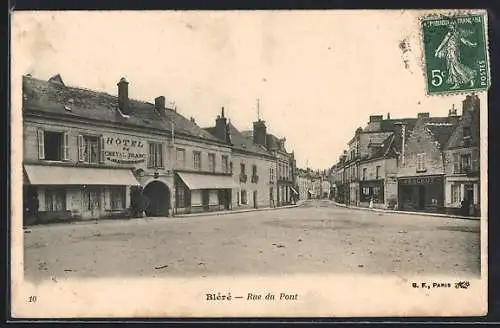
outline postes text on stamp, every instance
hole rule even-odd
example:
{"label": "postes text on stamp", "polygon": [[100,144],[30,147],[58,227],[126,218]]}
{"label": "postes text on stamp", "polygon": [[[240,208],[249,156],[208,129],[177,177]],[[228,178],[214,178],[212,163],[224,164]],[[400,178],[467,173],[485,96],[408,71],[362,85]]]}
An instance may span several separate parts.
{"label": "postes text on stamp", "polygon": [[448,17],[443,16],[423,18],[421,22],[425,74],[428,94],[439,94],[486,90],[490,87],[490,79],[485,30],[485,16],[480,14],[467,14]]}

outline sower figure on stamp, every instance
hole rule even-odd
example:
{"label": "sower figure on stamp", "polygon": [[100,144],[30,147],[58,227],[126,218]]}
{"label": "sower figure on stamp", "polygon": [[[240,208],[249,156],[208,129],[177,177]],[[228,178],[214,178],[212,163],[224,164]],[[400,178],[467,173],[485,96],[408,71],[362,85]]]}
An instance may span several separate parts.
{"label": "sower figure on stamp", "polygon": [[449,30],[445,37],[435,52],[435,57],[446,60],[446,64],[448,72],[448,76],[446,82],[453,85],[450,89],[456,89],[465,84],[470,83],[471,88],[474,84],[476,75],[476,71],[461,63],[460,52],[460,47],[461,43],[474,48],[477,44],[465,39],[466,31],[458,28],[456,23],[453,23],[448,26]]}

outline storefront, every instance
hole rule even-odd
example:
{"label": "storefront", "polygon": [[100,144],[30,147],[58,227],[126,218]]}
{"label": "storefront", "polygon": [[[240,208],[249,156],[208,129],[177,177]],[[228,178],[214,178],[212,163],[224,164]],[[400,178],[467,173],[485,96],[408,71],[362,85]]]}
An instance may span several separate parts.
{"label": "storefront", "polygon": [[360,206],[368,206],[372,200],[374,205],[380,204],[384,204],[385,201],[384,196],[384,179],[377,180],[368,180],[360,181]]}
{"label": "storefront", "polygon": [[177,172],[174,179],[176,198],[174,213],[178,214],[228,210],[231,210],[231,201],[232,189],[240,187],[233,181],[232,175],[220,175],[186,172]]}
{"label": "storefront", "polygon": [[75,219],[92,219],[118,217],[126,216],[130,200],[128,193],[130,186],[139,186],[138,182],[130,169],[90,168],[84,167],[41,165],[24,165],[24,191],[25,215],[28,224],[70,220]]}
{"label": "storefront", "polygon": [[424,176],[402,177],[398,178],[398,206],[400,210],[412,211],[441,212],[444,210],[444,179],[443,175],[434,175],[432,176]]}

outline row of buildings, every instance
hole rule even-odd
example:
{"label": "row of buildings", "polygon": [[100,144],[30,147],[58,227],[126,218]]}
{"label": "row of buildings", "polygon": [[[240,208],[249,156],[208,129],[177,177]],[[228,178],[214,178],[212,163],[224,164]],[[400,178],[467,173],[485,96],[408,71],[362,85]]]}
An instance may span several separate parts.
{"label": "row of buildings", "polygon": [[420,113],[414,118],[391,119],[389,113],[385,119],[382,115],[371,115],[366,127],[357,129],[337,163],[330,169],[330,178],[335,201],[354,206],[366,206],[413,211],[439,212],[479,216],[480,212],[480,103],[478,95],[472,94],[463,99],[461,114],[453,105],[447,117],[432,117],[428,112]]}
{"label": "row of buildings", "polygon": [[166,104],[165,96],[158,96],[153,103],[129,99],[129,84],[123,77],[117,84],[118,96],[81,88],[66,86],[60,76],[56,75],[47,81],[23,75],[23,193],[25,216],[30,222],[72,219],[90,219],[127,216],[145,211],[147,216],[172,216],[176,214],[249,208],[284,206],[296,200],[294,187],[295,163],[294,153],[286,151],[285,140],[267,132],[266,123],[258,118],[251,131],[239,131],[225,115],[223,107],[215,122],[215,126],[204,128],[198,126],[193,118],[188,119]]}
{"label": "row of buildings", "polygon": [[314,171],[310,169],[303,169],[297,168],[296,175],[296,184],[299,197],[300,200],[317,199],[329,199],[334,194],[331,191],[331,185],[327,170],[321,171]]}

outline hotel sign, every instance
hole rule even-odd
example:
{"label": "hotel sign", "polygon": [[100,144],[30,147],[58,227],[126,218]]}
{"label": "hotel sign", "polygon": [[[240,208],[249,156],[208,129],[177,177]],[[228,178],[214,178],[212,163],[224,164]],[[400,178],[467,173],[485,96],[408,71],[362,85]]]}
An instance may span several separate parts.
{"label": "hotel sign", "polygon": [[144,147],[144,142],[139,140],[130,138],[114,137],[104,137],[104,157],[109,161],[119,164],[135,164],[144,162],[146,159],[146,147]]}
{"label": "hotel sign", "polygon": [[398,182],[401,185],[424,185],[429,184],[440,183],[442,179],[442,177],[438,176],[423,176],[421,177],[400,178],[399,177]]}

